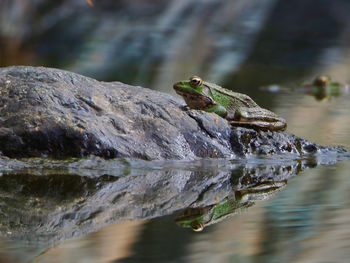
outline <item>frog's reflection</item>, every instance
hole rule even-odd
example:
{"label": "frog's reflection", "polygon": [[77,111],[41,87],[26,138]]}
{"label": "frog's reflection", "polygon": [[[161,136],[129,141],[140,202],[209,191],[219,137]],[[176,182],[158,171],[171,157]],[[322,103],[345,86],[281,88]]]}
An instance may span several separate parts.
{"label": "frog's reflection", "polygon": [[287,180],[283,181],[270,183],[264,183],[242,190],[233,192],[218,202],[208,206],[195,208],[191,207],[186,209],[176,217],[175,222],[182,227],[190,227],[193,231],[198,232],[202,231],[207,226],[218,223],[239,213],[240,213],[249,207],[255,204],[255,201],[268,199],[272,195],[286,186]]}

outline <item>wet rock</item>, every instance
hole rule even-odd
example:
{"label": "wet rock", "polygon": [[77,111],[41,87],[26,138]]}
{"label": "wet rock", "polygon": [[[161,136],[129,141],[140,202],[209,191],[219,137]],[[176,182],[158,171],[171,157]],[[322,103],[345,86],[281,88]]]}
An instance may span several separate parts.
{"label": "wet rock", "polygon": [[205,157],[246,157],[253,154],[271,154],[290,153],[300,155],[321,152],[337,152],[343,149],[321,147],[296,136],[283,132],[263,132],[242,128],[233,128],[223,119],[214,114],[198,111],[186,111],[182,109],[183,101],[170,95],[147,89],[128,85],[118,82],[102,82],[73,73],[61,70],[41,67],[17,67],[0,68],[0,150],[5,157],[44,157],[63,158],[96,155],[106,158],[123,157],[133,157],[147,160],[158,159],[193,159]]}

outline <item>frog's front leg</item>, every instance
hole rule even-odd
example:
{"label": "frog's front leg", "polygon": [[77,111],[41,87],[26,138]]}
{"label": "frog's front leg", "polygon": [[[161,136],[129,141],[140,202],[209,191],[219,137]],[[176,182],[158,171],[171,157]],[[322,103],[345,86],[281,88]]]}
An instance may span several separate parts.
{"label": "frog's front leg", "polygon": [[211,112],[215,113],[224,118],[226,118],[228,114],[227,110],[226,109],[226,108],[221,105],[215,105],[211,107],[206,109],[205,111],[210,112]]}
{"label": "frog's front leg", "polygon": [[184,105],[179,108],[184,111],[188,111],[192,109],[187,105]]}

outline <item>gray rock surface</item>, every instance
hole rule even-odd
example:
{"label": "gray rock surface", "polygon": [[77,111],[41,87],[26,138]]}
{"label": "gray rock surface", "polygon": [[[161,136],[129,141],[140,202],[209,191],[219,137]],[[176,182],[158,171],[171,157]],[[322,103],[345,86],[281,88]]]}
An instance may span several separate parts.
{"label": "gray rock surface", "polygon": [[342,149],[322,147],[285,132],[264,132],[230,126],[227,121],[214,114],[198,111],[184,111],[181,107],[185,104],[180,98],[141,87],[130,86],[119,82],[102,82],[70,72],[51,68],[14,66],[0,69],[0,151],[6,157],[42,157],[63,158],[96,155],[106,158],[123,157],[133,157],[147,160],[164,159],[193,159],[205,157],[218,157],[243,158],[253,154],[271,154],[290,153],[299,155],[333,151],[342,151]]}

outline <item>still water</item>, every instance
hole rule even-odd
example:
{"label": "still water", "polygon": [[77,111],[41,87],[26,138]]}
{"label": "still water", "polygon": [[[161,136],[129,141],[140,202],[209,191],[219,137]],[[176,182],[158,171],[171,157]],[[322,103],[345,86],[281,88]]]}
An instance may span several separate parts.
{"label": "still water", "polygon": [[[200,163],[161,164],[130,162],[131,166],[112,161],[108,162],[93,159],[82,162],[49,165],[40,172],[37,167],[15,171],[13,165],[1,174],[1,225],[0,254],[1,262],[287,262],[347,262],[349,257],[350,235],[350,204],[349,155],[337,162],[320,158],[316,160],[250,160],[244,163],[224,160],[217,161],[205,160],[211,164]],[[213,224],[205,226],[201,232],[195,232],[179,223],[188,205],[211,216]],[[214,216],[202,207],[212,207],[219,208]],[[222,204],[228,200],[234,205],[225,212]],[[220,220],[214,221],[216,215]],[[98,168],[99,164],[106,168]]]}
{"label": "still water", "polygon": [[287,262],[348,262],[350,244],[349,215],[350,210],[349,197],[350,184],[346,172],[349,168],[349,162],[332,167],[318,169],[305,173],[289,182],[287,189],[279,193],[270,200],[260,203],[247,211],[216,225],[209,227],[199,234],[189,230],[180,228],[174,224],[172,216],[157,219],[149,221],[127,222],[122,224],[107,227],[98,232],[76,240],[71,240],[52,249],[42,256],[43,262],[58,258],[63,262],[99,262],[103,261],[118,262]]}
{"label": "still water", "polygon": [[[144,162],[137,160],[114,160],[106,161],[98,159],[56,161],[0,159],[0,262],[248,262],[348,262],[350,255],[350,156],[322,156],[312,159],[288,158],[240,160],[201,160],[197,162]],[[350,152],[350,96],[345,92],[339,96],[329,96],[320,100],[311,95],[289,88],[304,82],[311,82],[316,75],[325,74],[342,83],[349,83],[350,47],[349,1],[298,1],[294,6],[287,2],[274,0],[206,1],[155,1],[151,4],[142,0],[131,3],[116,1],[102,1],[93,8],[84,1],[38,1],[24,4],[17,1],[0,1],[0,65],[42,65],[69,70],[102,80],[115,80],[159,90],[173,94],[172,83],[195,74],[225,87],[249,94],[261,106],[270,109],[288,121],[288,132],[322,145],[343,146]],[[203,218],[218,218],[208,223],[201,232],[194,232],[189,227],[191,219],[183,220],[184,215],[197,215],[195,222],[199,222],[198,213],[202,213]],[[281,92],[270,92],[263,87],[278,84]]]}

